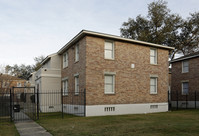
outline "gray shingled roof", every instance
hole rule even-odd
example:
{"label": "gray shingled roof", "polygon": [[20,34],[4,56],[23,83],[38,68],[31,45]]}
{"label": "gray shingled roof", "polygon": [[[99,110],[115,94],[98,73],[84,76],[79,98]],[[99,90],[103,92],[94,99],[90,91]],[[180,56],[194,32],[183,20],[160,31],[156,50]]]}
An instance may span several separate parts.
{"label": "gray shingled roof", "polygon": [[171,61],[170,60],[171,63],[185,60],[197,57],[199,57],[199,50],[198,52],[192,53],[178,58]]}

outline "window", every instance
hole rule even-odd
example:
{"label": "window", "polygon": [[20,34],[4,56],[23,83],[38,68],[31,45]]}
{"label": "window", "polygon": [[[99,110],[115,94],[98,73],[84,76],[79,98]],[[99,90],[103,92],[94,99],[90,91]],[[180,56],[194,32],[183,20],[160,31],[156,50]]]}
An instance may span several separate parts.
{"label": "window", "polygon": [[75,76],[75,95],[78,95],[79,93],[79,76]]}
{"label": "window", "polygon": [[106,40],[104,49],[105,51],[104,50],[105,53],[105,59],[114,59],[114,46],[113,42],[107,42]]}
{"label": "window", "polygon": [[66,52],[63,56],[63,68],[67,67],[68,65],[68,52]]}
{"label": "window", "polygon": [[157,77],[151,77],[150,80],[150,94],[157,94]]}
{"label": "window", "polygon": [[8,82],[3,82],[2,84],[2,88],[9,88],[10,83]]}
{"label": "window", "polygon": [[75,49],[75,62],[79,61],[79,44],[76,44]]}
{"label": "window", "polygon": [[182,73],[186,73],[189,72],[189,62],[187,61],[183,61],[182,64]]}
{"label": "window", "polygon": [[105,75],[105,94],[114,94],[115,90],[115,82],[114,75]]}
{"label": "window", "polygon": [[189,89],[189,83],[187,82],[183,82],[182,85],[182,95],[187,95],[189,90],[188,87]]}
{"label": "window", "polygon": [[63,95],[68,95],[68,80],[64,80],[66,81],[63,81]]}
{"label": "window", "polygon": [[155,49],[150,49],[150,64],[157,64],[157,50]]}
{"label": "window", "polygon": [[17,87],[21,87],[21,83],[18,82],[17,85]]}

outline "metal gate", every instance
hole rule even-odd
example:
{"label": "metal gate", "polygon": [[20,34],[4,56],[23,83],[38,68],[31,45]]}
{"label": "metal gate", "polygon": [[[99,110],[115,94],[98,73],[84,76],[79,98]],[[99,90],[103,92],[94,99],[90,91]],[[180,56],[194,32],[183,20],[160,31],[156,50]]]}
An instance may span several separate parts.
{"label": "metal gate", "polygon": [[32,120],[36,120],[36,106],[35,99],[36,97],[35,92],[35,88],[33,87],[13,87],[10,93],[11,97],[11,108],[12,106],[11,117],[12,121],[19,121]]}

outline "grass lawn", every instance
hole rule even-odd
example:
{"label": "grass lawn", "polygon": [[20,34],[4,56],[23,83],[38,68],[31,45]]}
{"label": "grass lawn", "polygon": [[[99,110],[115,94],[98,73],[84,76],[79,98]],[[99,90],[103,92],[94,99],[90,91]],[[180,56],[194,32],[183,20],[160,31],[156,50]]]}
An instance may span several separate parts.
{"label": "grass lawn", "polygon": [[19,136],[18,132],[17,131],[13,122],[12,123],[10,122],[3,122],[5,123],[0,123],[0,136]]}
{"label": "grass lawn", "polygon": [[83,117],[65,116],[63,120],[61,117],[49,116],[48,118],[37,121],[40,125],[47,129],[50,133],[56,136],[114,136],[199,136],[199,110],[178,110],[180,111],[175,111],[163,113],[144,114],[134,115],[111,116],[97,117]]}

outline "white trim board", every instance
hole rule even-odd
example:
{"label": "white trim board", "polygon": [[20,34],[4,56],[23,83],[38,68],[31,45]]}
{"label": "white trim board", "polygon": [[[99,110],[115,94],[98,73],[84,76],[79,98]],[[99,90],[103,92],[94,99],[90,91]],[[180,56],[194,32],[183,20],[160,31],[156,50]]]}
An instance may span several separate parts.
{"label": "white trim board", "polygon": [[57,74],[41,74],[40,77],[52,77],[61,78],[61,75]]}
{"label": "white trim board", "polygon": [[70,104],[63,104],[63,111],[64,113],[73,114],[79,116],[84,116],[84,105],[80,105]]}
{"label": "white trim board", "polygon": [[122,104],[104,105],[94,105],[86,106],[86,116],[98,116],[115,115],[134,114],[142,114],[158,112],[167,112],[168,110],[168,103],[146,103],[142,104]]}

